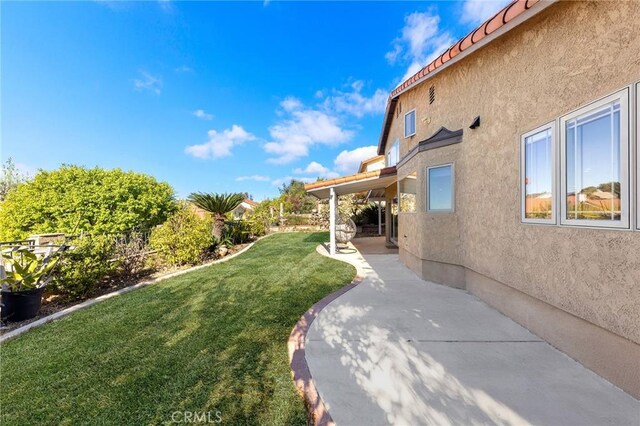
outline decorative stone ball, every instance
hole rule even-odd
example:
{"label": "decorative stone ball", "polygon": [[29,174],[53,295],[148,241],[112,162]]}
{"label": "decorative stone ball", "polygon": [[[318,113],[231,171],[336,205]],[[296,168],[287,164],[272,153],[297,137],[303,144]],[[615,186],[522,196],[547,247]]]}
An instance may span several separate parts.
{"label": "decorative stone ball", "polygon": [[356,233],[356,224],[352,219],[338,215],[336,219],[336,242],[344,244],[350,241],[355,237]]}

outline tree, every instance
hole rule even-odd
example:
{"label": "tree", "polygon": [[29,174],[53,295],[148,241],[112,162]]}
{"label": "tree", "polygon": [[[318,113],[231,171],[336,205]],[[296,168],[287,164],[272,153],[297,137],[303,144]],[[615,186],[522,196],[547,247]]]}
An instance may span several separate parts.
{"label": "tree", "polygon": [[285,203],[286,207],[294,213],[310,213],[315,206],[314,199],[306,191],[304,187],[304,183],[298,180],[292,179],[289,184],[283,184],[279,189],[282,201]]}
{"label": "tree", "polygon": [[598,190],[608,193],[613,193],[616,198],[620,198],[621,188],[620,182],[605,182],[607,183],[603,183],[598,186]]}
{"label": "tree", "polygon": [[19,239],[35,233],[50,233],[54,232],[77,233],[84,231],[90,234],[123,233],[135,228],[145,230],[162,223],[176,208],[173,190],[167,183],[160,182],[148,175],[117,169],[87,168],[70,165],[64,165],[55,171],[39,171],[31,181],[22,183],[9,192],[5,201],[0,204],[0,239]]}
{"label": "tree", "polygon": [[0,201],[4,200],[9,192],[11,190],[27,180],[27,177],[17,169],[17,167],[10,156],[2,166],[0,178]]}
{"label": "tree", "polygon": [[363,210],[372,205],[372,203],[368,202],[365,193],[355,193],[351,194],[342,195],[338,197],[338,212],[342,215],[349,218],[353,219]]}
{"label": "tree", "polygon": [[213,220],[212,235],[216,241],[220,241],[224,229],[225,215],[235,209],[245,198],[244,194],[240,193],[225,194],[203,193],[193,193],[189,195],[188,200],[196,206],[212,214]]}

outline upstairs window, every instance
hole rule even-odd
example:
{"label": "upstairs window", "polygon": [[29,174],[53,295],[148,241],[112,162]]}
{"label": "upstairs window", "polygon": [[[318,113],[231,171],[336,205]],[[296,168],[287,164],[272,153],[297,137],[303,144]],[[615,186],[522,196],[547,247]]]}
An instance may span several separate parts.
{"label": "upstairs window", "polygon": [[386,167],[390,167],[394,166],[398,163],[399,159],[399,140],[396,140],[389,149],[387,153],[386,160]]}
{"label": "upstairs window", "polygon": [[629,228],[629,150],[628,91],[626,89],[561,118],[560,123],[562,145],[561,149],[562,157],[561,167],[562,175],[562,224],[625,228]]}
{"label": "upstairs window", "polygon": [[404,137],[406,138],[415,135],[416,131],[416,113],[415,109],[405,114],[404,119]]}
{"label": "upstairs window", "polygon": [[554,124],[550,123],[523,135],[521,139],[521,179],[522,201],[522,222],[529,222],[555,224],[555,172],[555,145]]}

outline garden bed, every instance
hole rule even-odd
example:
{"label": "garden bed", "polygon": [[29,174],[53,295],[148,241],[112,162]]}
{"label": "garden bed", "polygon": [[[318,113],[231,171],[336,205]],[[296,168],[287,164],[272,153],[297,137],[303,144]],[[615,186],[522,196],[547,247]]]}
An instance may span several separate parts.
{"label": "garden bed", "polygon": [[[5,323],[0,326],[0,336],[5,334],[11,331],[73,306],[77,305],[87,300],[117,291],[144,281],[160,278],[178,271],[189,269],[193,267],[211,262],[218,259],[212,253],[202,259],[201,263],[194,265],[185,265],[178,267],[164,267],[158,270],[149,268],[143,270],[132,277],[126,277],[119,275],[108,276],[101,280],[93,291],[81,297],[70,300],[66,299],[59,295],[45,292],[39,314],[35,317],[27,320],[15,322],[9,322]],[[250,243],[246,243],[232,246],[225,257],[232,255],[247,247]]]}

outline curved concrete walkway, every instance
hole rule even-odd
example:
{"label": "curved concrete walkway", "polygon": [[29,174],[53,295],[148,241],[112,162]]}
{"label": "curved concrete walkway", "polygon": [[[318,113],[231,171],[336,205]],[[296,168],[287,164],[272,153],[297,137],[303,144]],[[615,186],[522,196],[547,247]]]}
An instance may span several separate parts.
{"label": "curved concrete walkway", "polygon": [[367,275],[363,282],[334,301],[320,312],[307,335],[306,357],[313,380],[333,419],[339,425],[463,425],[486,424],[515,425],[640,425],[640,402],[628,395],[465,291],[422,281],[400,263],[397,254],[381,254],[362,255],[353,248],[334,257],[360,263]]}

